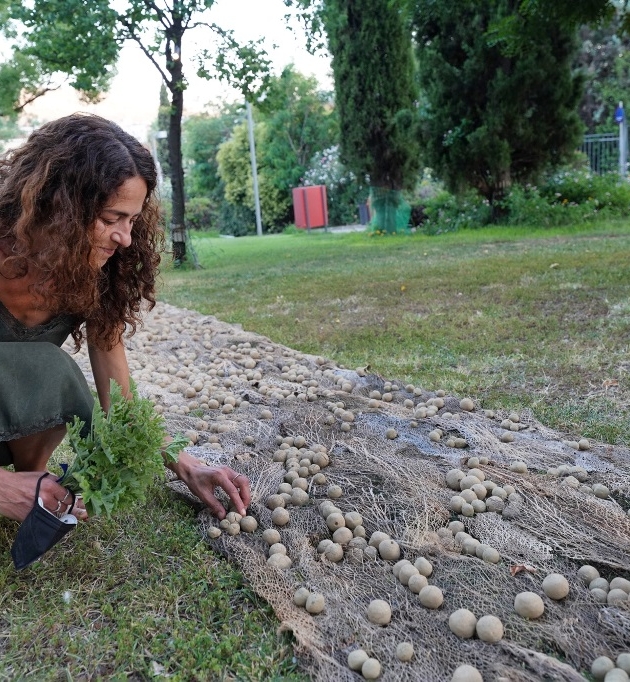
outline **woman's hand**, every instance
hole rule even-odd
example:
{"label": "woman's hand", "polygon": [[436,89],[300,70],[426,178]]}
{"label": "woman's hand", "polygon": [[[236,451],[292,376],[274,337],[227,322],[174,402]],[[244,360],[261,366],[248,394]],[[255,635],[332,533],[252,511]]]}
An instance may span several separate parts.
{"label": "woman's hand", "polygon": [[178,462],[169,466],[197,497],[207,506],[217,518],[222,519],[226,516],[226,510],[214,493],[217,486],[225,491],[236,511],[244,516],[251,501],[249,481],[246,476],[235,471],[227,466],[212,467],[206,465],[192,456],[185,452],[180,452]]}
{"label": "woman's hand", "polygon": [[[45,473],[40,471],[28,472],[18,472],[0,471],[0,487],[2,491],[0,499],[0,514],[8,518],[22,522],[30,512],[36,503],[35,494],[38,479]],[[78,498],[72,510],[72,494],[65,488],[56,482],[54,475],[49,475],[42,479],[40,486],[39,496],[42,500],[45,508],[50,512],[58,516],[70,512],[79,520],[86,520],[88,516],[82,501]]]}

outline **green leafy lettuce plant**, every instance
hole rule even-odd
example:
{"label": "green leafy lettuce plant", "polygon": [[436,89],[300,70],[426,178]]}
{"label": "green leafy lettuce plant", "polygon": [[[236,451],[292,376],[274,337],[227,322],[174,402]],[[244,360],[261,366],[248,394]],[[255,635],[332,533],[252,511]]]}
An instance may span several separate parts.
{"label": "green leafy lettuce plant", "polygon": [[76,493],[81,493],[89,514],[96,515],[104,513],[108,516],[117,511],[128,508],[137,502],[145,499],[146,491],[156,476],[162,473],[164,462],[176,462],[179,451],[188,443],[188,439],[177,434],[170,443],[164,444],[167,434],[162,416],[156,413],[150,400],[138,396],[135,384],[131,381],[131,398],[124,397],[120,386],[112,379],[110,388],[111,400],[109,411],[105,413],[96,400],[94,407],[90,432],[85,438],[80,435],[85,425],[77,416],[67,427],[69,442],[76,455],[64,476],[63,485]]}

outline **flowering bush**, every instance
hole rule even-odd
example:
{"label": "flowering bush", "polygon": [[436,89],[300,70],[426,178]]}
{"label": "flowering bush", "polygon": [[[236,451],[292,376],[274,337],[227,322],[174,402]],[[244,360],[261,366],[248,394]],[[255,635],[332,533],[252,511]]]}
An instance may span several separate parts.
{"label": "flowering bush", "polygon": [[325,185],[327,189],[328,210],[329,224],[333,226],[338,225],[353,224],[358,222],[358,205],[366,201],[368,194],[367,184],[359,182],[354,174],[341,163],[339,156],[339,146],[335,145],[315,154],[312,158],[308,169],[302,179],[302,185]]}

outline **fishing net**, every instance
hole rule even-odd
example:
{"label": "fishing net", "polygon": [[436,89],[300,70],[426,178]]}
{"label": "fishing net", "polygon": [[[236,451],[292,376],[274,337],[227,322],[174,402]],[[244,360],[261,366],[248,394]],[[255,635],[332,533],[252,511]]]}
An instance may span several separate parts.
{"label": "fishing net", "polygon": [[371,229],[384,232],[389,234],[400,233],[406,233],[409,228],[409,222],[411,214],[411,205],[405,200],[401,191],[378,187],[370,187],[370,204],[372,217],[370,225]]}
{"label": "fishing net", "polygon": [[[306,355],[210,317],[160,304],[128,344],[129,366],[142,394],[151,397],[165,416],[170,432],[187,431],[196,443],[188,451],[210,463],[227,463],[250,478],[254,495],[250,511],[260,524],[254,533],[223,534],[208,543],[239,566],[257,593],[272,605],[282,629],[293,631],[297,656],[312,679],[332,682],[361,679],[346,663],[349,652],[361,648],[381,663],[381,680],[447,681],[460,663],[476,666],[486,681],[580,680],[595,658],[604,655],[614,658],[630,648],[630,602],[602,603],[576,573],[583,564],[594,565],[603,578],[630,577],[629,452],[624,448],[593,443],[583,451],[527,414],[462,409],[459,398],[420,387],[398,385],[366,370],[351,371],[323,358]],[[395,577],[392,562],[353,540],[338,563],[317,550],[332,535],[319,509],[332,483],[340,487],[343,494],[332,502],[343,512],[359,512],[367,541],[376,530],[386,533],[400,545],[401,557],[413,563],[422,556],[434,567],[427,582],[443,591],[443,602],[438,609],[423,607],[419,596]],[[288,504],[289,524],[277,528],[292,563],[288,569],[268,565],[269,547],[261,532],[275,526],[267,502],[291,476],[283,457],[314,461],[325,452],[330,463],[319,471],[327,481],[310,472],[306,475],[308,503],[303,506]],[[478,470],[509,494],[502,513],[486,511],[467,518],[450,510],[451,498],[457,493],[446,485],[446,473],[456,467],[466,474],[470,457]],[[501,618],[505,636],[496,643],[458,637],[449,630],[449,616],[459,608]],[[527,620],[513,610],[516,593],[532,591],[543,597],[545,612],[539,619]],[[499,552],[499,563],[480,560],[463,535],[454,536],[448,523],[460,520],[470,536]],[[562,573],[570,583],[569,595],[558,602],[546,597],[541,581],[550,573]],[[325,597],[324,612],[314,615],[294,603],[294,594],[300,586]],[[391,622],[385,626],[371,624],[365,613],[372,599],[386,600],[392,610]],[[402,663],[394,652],[401,641],[413,643],[414,658]],[[219,523],[204,510],[198,516],[203,537]],[[610,494],[604,499],[592,494],[599,484],[606,484]],[[509,468],[517,460],[527,464],[527,473],[517,473]],[[510,415],[513,441],[502,442]],[[88,358],[80,353],[78,360],[89,378]],[[178,493],[189,495],[182,483],[169,483]]]}

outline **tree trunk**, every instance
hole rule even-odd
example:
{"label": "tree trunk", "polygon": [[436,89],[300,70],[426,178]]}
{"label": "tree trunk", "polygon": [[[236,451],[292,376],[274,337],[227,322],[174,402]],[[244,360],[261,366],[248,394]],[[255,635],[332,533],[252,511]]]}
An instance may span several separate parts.
{"label": "tree trunk", "polygon": [[170,42],[167,48],[167,68],[171,77],[170,89],[171,93],[171,108],[169,120],[168,140],[169,160],[171,172],[172,202],[171,224],[170,224],[174,264],[182,264],[186,259],[185,195],[184,190],[184,178],[181,143],[181,133],[183,109],[183,87],[184,83],[181,59],[181,38],[177,38],[175,44],[175,54],[170,54]]}

